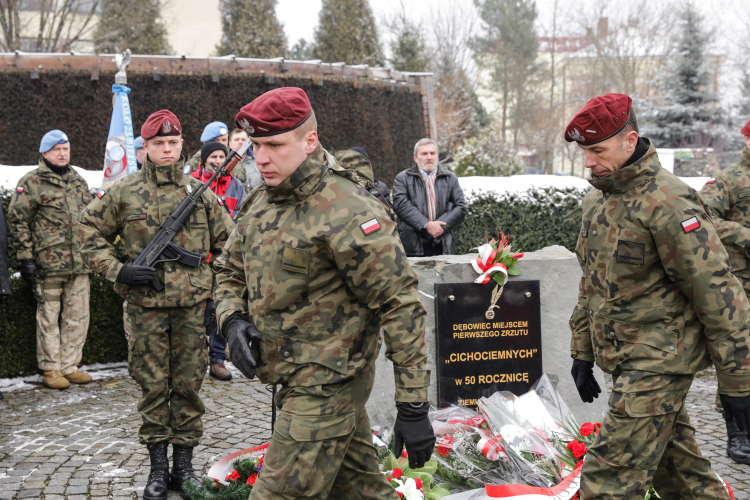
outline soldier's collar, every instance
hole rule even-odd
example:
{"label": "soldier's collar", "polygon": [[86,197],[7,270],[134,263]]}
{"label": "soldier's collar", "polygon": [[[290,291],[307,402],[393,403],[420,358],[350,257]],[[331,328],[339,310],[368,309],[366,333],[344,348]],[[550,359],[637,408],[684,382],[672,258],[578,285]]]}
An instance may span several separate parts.
{"label": "soldier's collar", "polygon": [[604,192],[613,193],[623,193],[646,183],[655,176],[661,167],[655,149],[649,139],[643,137],[643,141],[647,143],[648,147],[648,151],[637,161],[631,165],[622,168],[608,175],[599,177],[593,176],[588,181],[592,186]]}
{"label": "soldier's collar", "polygon": [[164,166],[159,166],[155,164],[147,157],[143,166],[142,169],[148,179],[158,186],[169,184],[174,184],[178,186],[181,186],[185,184],[183,171],[184,159],[182,158],[173,164]]}
{"label": "soldier's collar", "polygon": [[740,162],[744,165],[748,167],[750,167],[750,148],[744,145],[743,152]]}
{"label": "soldier's collar", "polygon": [[329,155],[319,144],[315,151],[309,155],[303,163],[290,176],[277,186],[273,187],[266,187],[269,197],[269,202],[274,203],[279,203],[285,201],[296,201],[305,199],[310,194],[318,187],[323,176],[328,169],[327,158]]}

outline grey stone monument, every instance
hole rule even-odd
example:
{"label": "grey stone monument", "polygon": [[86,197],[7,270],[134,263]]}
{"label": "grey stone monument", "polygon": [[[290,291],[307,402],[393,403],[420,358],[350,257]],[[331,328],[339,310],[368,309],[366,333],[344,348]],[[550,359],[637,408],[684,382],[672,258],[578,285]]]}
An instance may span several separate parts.
{"label": "grey stone monument", "polygon": [[[519,263],[523,274],[510,279],[539,280],[541,293],[542,355],[543,368],[579,422],[590,421],[600,421],[607,409],[607,398],[604,374],[595,366],[595,375],[604,392],[590,405],[581,401],[570,374],[572,363],[570,355],[570,332],[568,321],[577,301],[578,287],[582,272],[574,254],[562,246],[551,246],[535,252],[526,253]],[[435,367],[436,352],[434,297],[434,283],[472,282],[477,276],[470,263],[478,255],[470,254],[409,259],[419,278],[419,294],[427,312],[426,333],[428,368],[433,371],[429,393],[430,402],[436,406],[437,398]],[[392,363],[385,358],[385,345],[383,345],[376,366],[377,373],[374,387],[366,408],[372,424],[392,428],[395,421],[394,380]]]}

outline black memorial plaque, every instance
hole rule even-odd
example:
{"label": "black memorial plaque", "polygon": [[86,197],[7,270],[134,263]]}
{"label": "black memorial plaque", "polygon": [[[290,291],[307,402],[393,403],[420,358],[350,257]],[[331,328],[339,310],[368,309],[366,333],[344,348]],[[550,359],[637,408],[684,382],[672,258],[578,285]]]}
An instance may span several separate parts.
{"label": "black memorial plaque", "polygon": [[494,318],[487,320],[486,313],[491,303],[494,281],[484,285],[471,283],[440,283],[435,285],[438,398],[440,407],[451,405],[465,406],[474,408],[478,399],[502,390],[509,391],[517,395],[527,392],[535,381],[543,374],[540,308],[540,284],[538,280],[514,280],[507,283],[494,311]]}

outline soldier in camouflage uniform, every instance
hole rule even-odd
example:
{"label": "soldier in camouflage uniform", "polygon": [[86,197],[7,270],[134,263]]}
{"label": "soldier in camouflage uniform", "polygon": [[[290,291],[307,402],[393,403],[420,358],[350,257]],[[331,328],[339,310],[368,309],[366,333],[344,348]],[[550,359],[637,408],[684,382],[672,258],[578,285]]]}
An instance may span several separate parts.
{"label": "soldier in camouflage uniform", "polygon": [[[717,233],[724,244],[728,254],[732,272],[741,282],[746,293],[750,292],[750,222],[750,120],[740,131],[744,137],[745,146],[740,161],[724,170],[715,178],[709,179],[701,190],[701,194],[711,212]],[[735,421],[727,421],[727,453],[733,461],[743,464],[750,464],[750,442],[746,433],[741,433]],[[716,410],[724,414],[720,399],[720,395],[717,391],[716,400]]]}
{"label": "soldier in camouflage uniform", "polygon": [[19,182],[9,207],[8,222],[17,244],[17,256],[21,264],[21,274],[34,292],[37,300],[37,352],[38,366],[44,373],[43,381],[46,386],[56,389],[67,389],[71,383],[84,384],[92,380],[90,376],[78,370],[89,325],[89,269],[81,256],[75,227],[81,211],[89,202],[90,195],[86,181],[70,166],[70,145],[67,135],[57,129],[45,134],[41,142],[39,167],[25,175]]}
{"label": "soldier in camouflage uniform", "polygon": [[[232,221],[211,192],[205,191],[184,227],[175,236],[172,243],[202,256],[199,268],[188,267],[178,262],[166,262],[158,269],[120,262],[113,242],[119,236],[119,249],[127,253],[130,262],[134,261],[158,232],[163,221],[168,218],[186,196],[201,185],[198,180],[183,174],[181,126],[176,116],[165,109],[151,115],[141,129],[148,155],[142,168],[99,194],[83,213],[78,229],[84,255],[92,269],[116,283],[115,288],[126,301],[132,331],[129,341],[129,372],[143,391],[138,407],[143,420],[139,433],[140,442],[148,447],[151,460],[151,471],[143,498],[149,500],[167,498],[167,486],[184,494],[183,485],[187,480],[199,486],[192,467],[192,452],[204,432],[201,419],[205,409],[199,394],[208,363],[208,321],[211,312],[210,299],[215,276],[207,262],[208,254],[219,255],[233,227]],[[159,293],[148,284],[154,275],[166,287]],[[167,454],[168,442],[173,444],[173,465],[170,477]]]}
{"label": "soldier in camouflage uniform", "polygon": [[[358,498],[397,499],[397,495],[379,469],[365,405],[373,385],[375,362],[381,347],[381,327],[386,340],[386,355],[394,364],[398,415],[395,427],[397,455],[405,442],[411,466],[420,468],[430,457],[435,440],[427,415],[429,375],[426,365],[424,330],[425,311],[417,295],[417,280],[397,235],[397,228],[381,204],[367,192],[365,178],[372,180],[371,172],[344,169],[318,142],[316,120],[305,92],[296,88],[281,88],[266,93],[243,108],[234,121],[250,135],[264,183],[252,193],[241,209],[236,228],[216,263],[217,287],[214,293],[221,332],[228,338],[232,362],[250,379],[258,372],[261,382],[282,385],[275,399],[280,412],[262,470],[250,499],[354,499]],[[349,150],[352,164],[370,165],[363,156]]]}
{"label": "soldier in camouflage uniform", "polygon": [[748,337],[750,306],[739,281],[729,270],[728,257],[700,195],[662,167],[650,140],[638,137],[638,127],[629,96],[610,94],[591,100],[568,125],[565,136],[569,142],[577,141],[586,154],[586,166],[592,169],[592,189],[583,200],[583,220],[576,251],[583,272],[578,301],[571,318],[573,375],[583,401],[591,402],[600,392],[591,370],[595,361],[615,382],[602,428],[583,463],[581,490],[582,499],[642,499],[652,483],[662,498],[727,499],[729,494],[707,460],[701,456],[685,406],[685,399],[695,373],[715,364],[724,406],[743,428],[750,417],[750,365]]}

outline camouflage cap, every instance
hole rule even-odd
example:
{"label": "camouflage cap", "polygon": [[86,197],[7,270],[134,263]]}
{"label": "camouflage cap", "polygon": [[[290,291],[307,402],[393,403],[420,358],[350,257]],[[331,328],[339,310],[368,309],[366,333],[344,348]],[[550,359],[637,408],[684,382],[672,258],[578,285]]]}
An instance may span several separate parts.
{"label": "camouflage cap", "polygon": [[265,93],[243,107],[236,116],[235,121],[236,126],[246,131],[250,137],[266,137],[281,134],[295,129],[302,125],[312,114],[312,109],[307,95],[302,89],[294,87],[282,87]]}
{"label": "camouflage cap", "polygon": [[577,142],[581,145],[589,146],[603,141],[612,137],[621,131],[627,123],[632,109],[632,100],[628,95],[612,93],[597,97],[588,102],[581,111],[579,111],[567,126],[564,137],[567,142]]}

